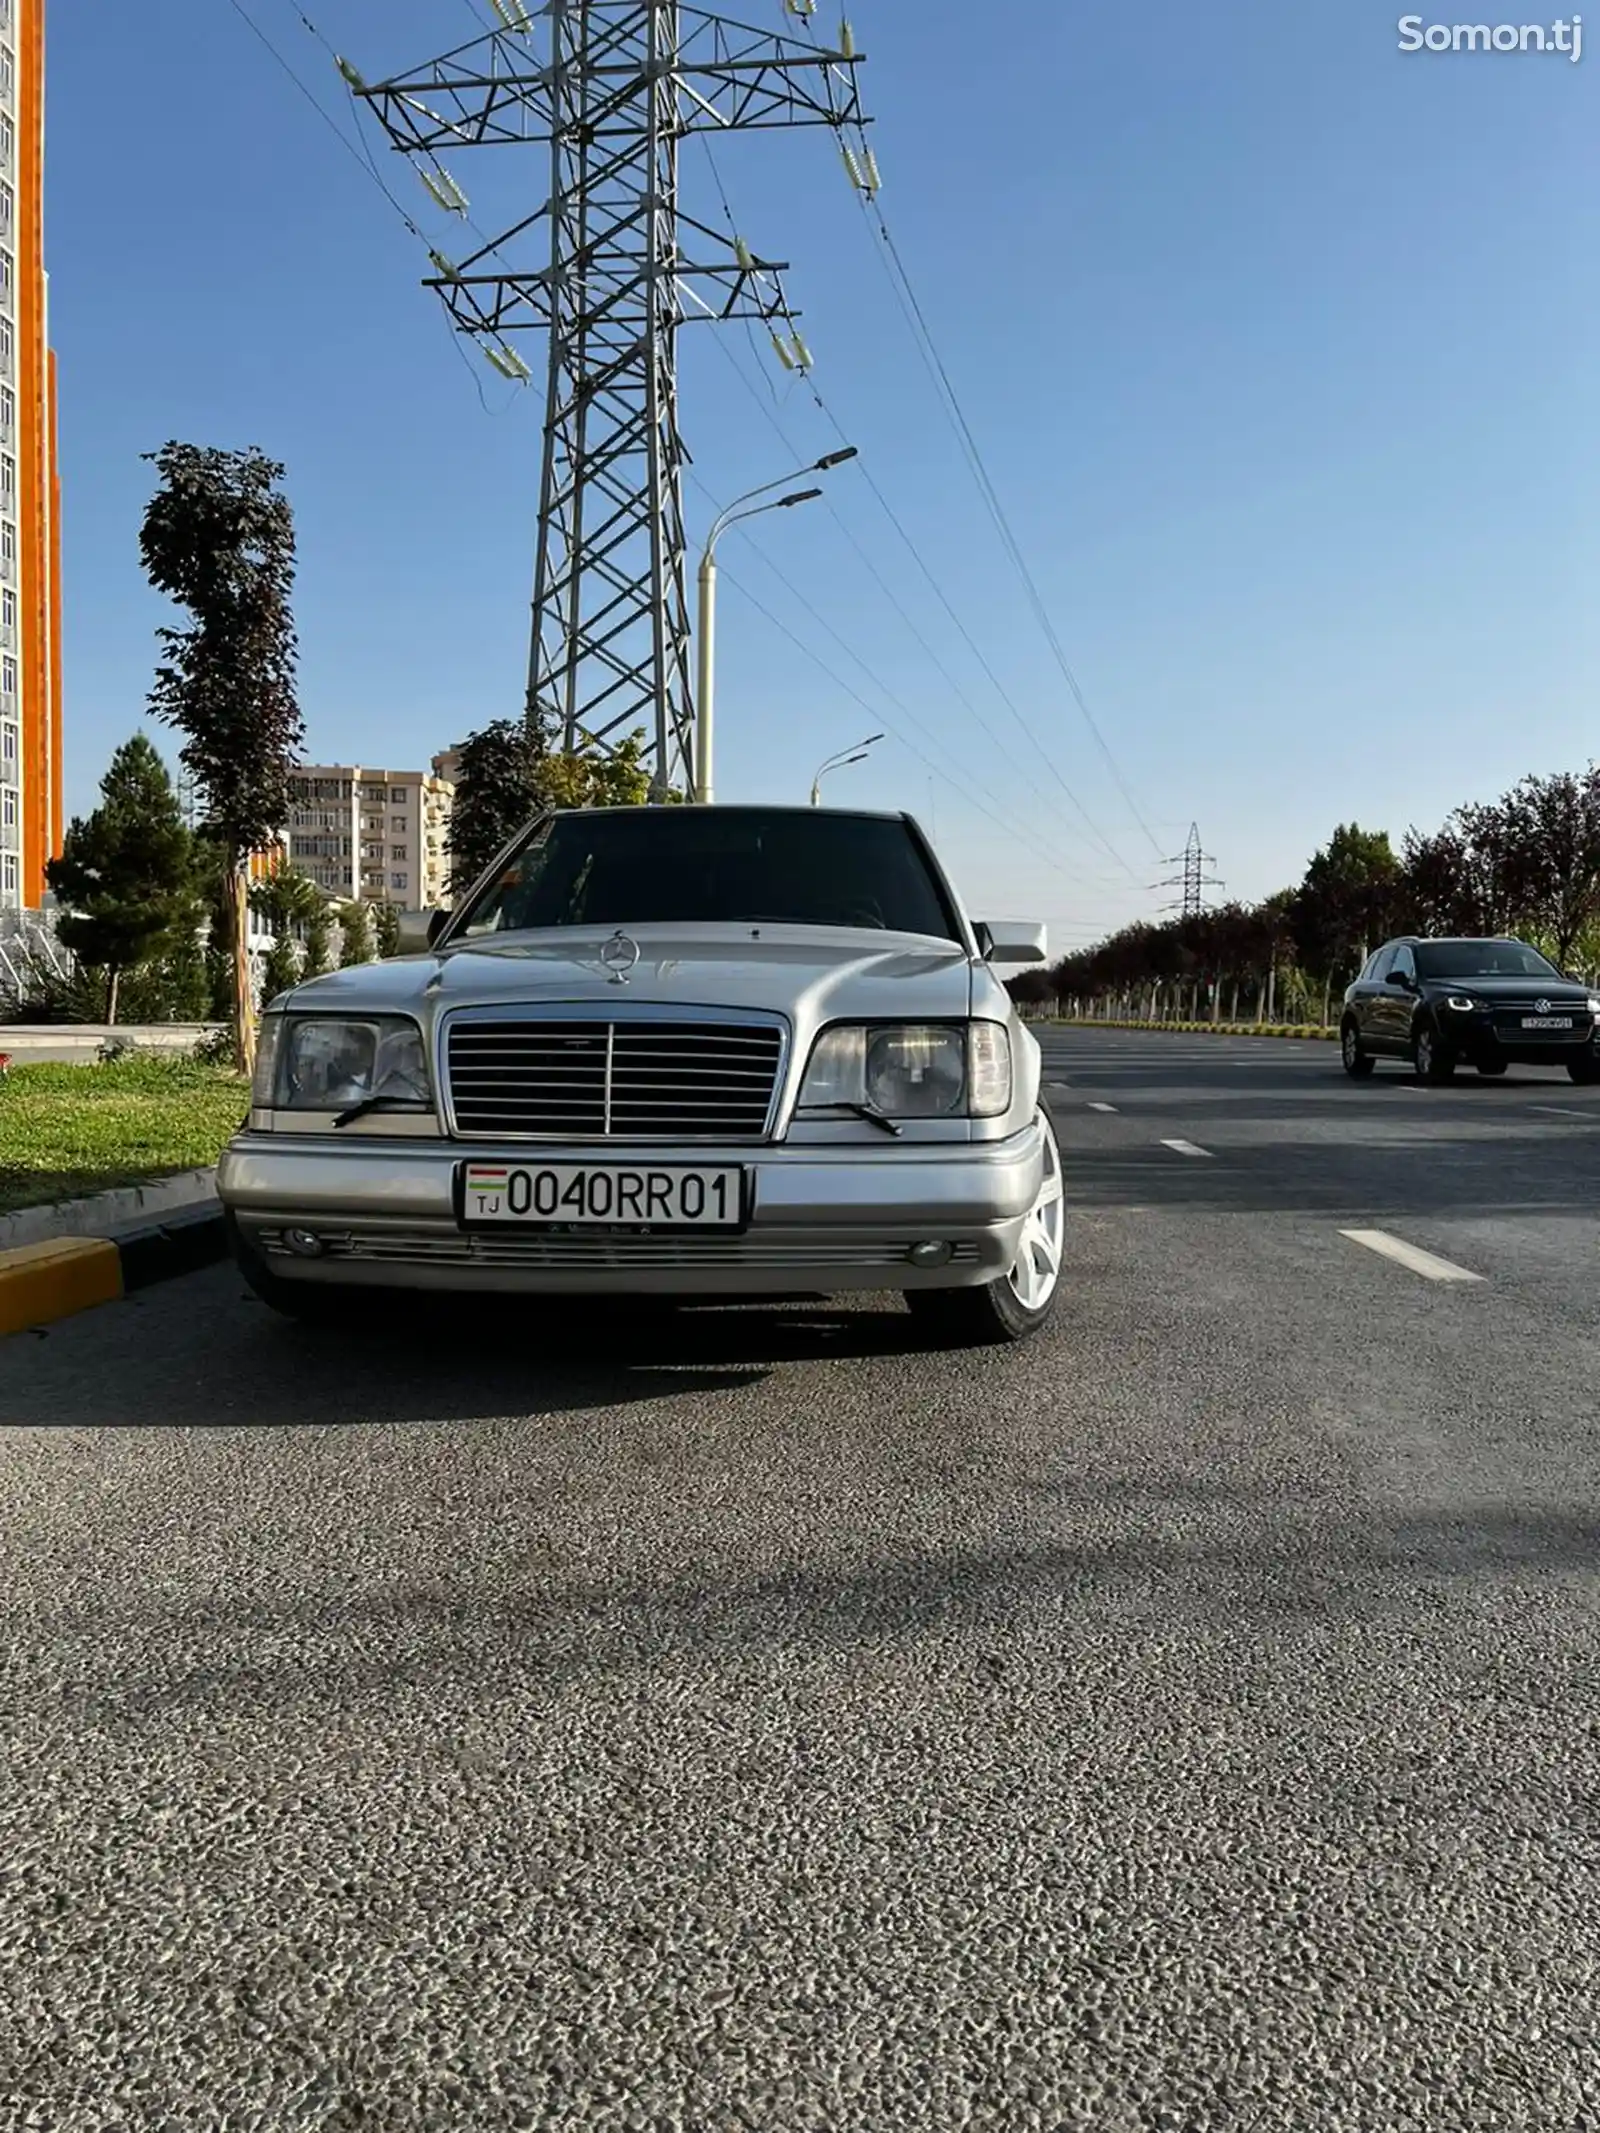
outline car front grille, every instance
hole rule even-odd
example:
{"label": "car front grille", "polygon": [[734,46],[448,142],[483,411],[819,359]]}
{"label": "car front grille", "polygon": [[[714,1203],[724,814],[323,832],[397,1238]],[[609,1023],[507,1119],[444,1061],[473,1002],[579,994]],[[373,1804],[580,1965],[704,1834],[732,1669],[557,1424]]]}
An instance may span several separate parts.
{"label": "car front grille", "polygon": [[501,1018],[462,1017],[449,1023],[446,1038],[447,1095],[454,1132],[464,1138],[593,1141],[761,1141],[769,1130],[785,1038],[781,1024],[752,1019],[709,1020]]}
{"label": "car front grille", "polygon": [[1492,1012],[1491,1021],[1496,1037],[1518,1045],[1545,1043],[1568,1045],[1587,1039],[1593,1027],[1592,1018],[1585,1012],[1565,1004],[1553,1003],[1546,1012],[1552,1016],[1566,1018],[1570,1026],[1562,1029],[1530,1029],[1523,1026],[1524,1018],[1540,1016],[1541,1011],[1536,1001],[1532,999],[1525,1002],[1497,1006]]}
{"label": "car front grille", "polygon": [[[325,1260],[373,1264],[573,1271],[613,1269],[731,1268],[815,1270],[904,1266],[910,1242],[847,1238],[763,1237],[758,1234],[661,1237],[538,1232],[490,1234],[441,1228],[346,1224],[336,1229],[317,1229]],[[292,1258],[281,1228],[256,1231],[254,1241],[269,1258]],[[949,1267],[976,1264],[977,1246],[964,1241],[954,1246]]]}

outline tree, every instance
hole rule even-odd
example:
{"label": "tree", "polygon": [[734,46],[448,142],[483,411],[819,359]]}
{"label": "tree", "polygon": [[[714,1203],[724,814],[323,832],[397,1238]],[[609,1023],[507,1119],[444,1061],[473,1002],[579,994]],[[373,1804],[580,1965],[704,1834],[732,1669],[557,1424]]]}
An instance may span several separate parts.
{"label": "tree", "polygon": [[[647,805],[652,778],[643,761],[645,738],[642,730],[624,739],[609,752],[587,747],[571,753],[552,750],[546,733],[530,734],[522,722],[503,719],[492,723],[462,743],[448,839],[451,895],[465,894],[511,839],[543,808]],[[684,795],[670,790],[667,804],[682,804]]]}
{"label": "tree", "polygon": [[101,783],[101,803],[86,820],[74,818],[65,836],[62,854],[46,864],[47,881],[66,909],[58,927],[61,940],[85,965],[104,974],[104,1020],[115,1023],[122,978],[178,941],[186,921],[192,931],[196,921],[193,849],[167,769],[150,740],[137,734],[116,751]]}
{"label": "tree", "polygon": [[1368,832],[1353,823],[1337,827],[1328,844],[1313,856],[1296,896],[1293,923],[1297,948],[1307,968],[1322,982],[1324,1022],[1334,984],[1356,968],[1369,948],[1387,936],[1401,902],[1404,883],[1387,832]]}
{"label": "tree", "polygon": [[295,548],[292,510],[279,488],[285,469],[253,448],[237,451],[170,442],[152,455],[162,483],[146,509],[140,536],[141,560],[151,584],[191,615],[189,627],[157,631],[163,654],[148,701],[154,715],[183,732],[182,761],[196,783],[211,834],[223,851],[229,882],[236,1056],[242,1071],[254,1067],[255,1027],[247,939],[248,855],[275,842],[288,813],[290,764],[304,737],[295,684],[297,647],[291,611]]}
{"label": "tree", "polygon": [[310,878],[292,867],[284,866],[249,888],[249,904],[273,932],[274,942],[265,959],[262,977],[262,999],[264,1004],[312,973],[300,946],[300,936],[321,918],[325,929],[325,898]]}
{"label": "tree", "polygon": [[342,969],[372,961],[372,938],[368,907],[364,902],[354,901],[339,906],[337,915],[341,936],[339,962]]}
{"label": "tree", "polygon": [[328,901],[319,891],[315,907],[306,920],[304,928],[301,978],[308,979],[322,975],[332,968],[331,914]]}
{"label": "tree", "polygon": [[374,906],[373,912],[376,941],[376,955],[381,960],[398,955],[400,945],[399,936],[400,913],[396,907],[385,901]]}
{"label": "tree", "polygon": [[447,841],[450,864],[449,890],[454,896],[464,895],[492,863],[495,857],[538,810],[541,804],[538,777],[545,750],[540,736],[530,736],[521,722],[500,718],[471,735],[462,743]]}
{"label": "tree", "polygon": [[1592,763],[1585,772],[1525,777],[1500,803],[1499,818],[1504,840],[1508,891],[1521,929],[1534,935],[1564,968],[1578,940],[1600,917],[1600,770]]}

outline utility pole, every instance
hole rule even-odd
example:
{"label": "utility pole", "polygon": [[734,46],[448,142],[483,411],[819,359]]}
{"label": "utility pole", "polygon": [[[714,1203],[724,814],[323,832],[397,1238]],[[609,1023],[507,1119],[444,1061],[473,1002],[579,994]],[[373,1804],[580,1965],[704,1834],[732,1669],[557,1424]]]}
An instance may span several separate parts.
{"label": "utility pole", "polygon": [[1181,890],[1181,899],[1162,906],[1164,910],[1179,912],[1184,920],[1200,916],[1204,905],[1203,890],[1207,887],[1222,887],[1226,884],[1219,878],[1204,871],[1207,866],[1215,863],[1214,856],[1203,853],[1197,826],[1192,823],[1184,854],[1171,856],[1166,863],[1181,867],[1181,873],[1155,884],[1153,888],[1177,888]]}
{"label": "utility pole", "polygon": [[[508,379],[532,377],[515,339],[530,330],[547,334],[546,395],[525,712],[530,729],[559,730],[564,748],[611,748],[643,726],[652,763],[652,799],[694,782],[682,445],[677,422],[677,332],[691,317],[764,323],[786,370],[811,364],[774,261],[684,213],[679,202],[679,144],[693,135],[817,125],[833,129],[850,181],[867,194],[878,189],[855,79],[861,59],[845,24],[835,45],[752,29],[680,0],[489,0],[502,25],[404,76],[369,86],[347,61],[340,67],[440,206],[467,219],[468,199],[439,158],[468,147],[544,147],[550,160],[545,201],[454,261],[435,251],[431,278],[458,330],[481,341],[487,360]],[[790,14],[809,18],[815,0],[785,0]]]}

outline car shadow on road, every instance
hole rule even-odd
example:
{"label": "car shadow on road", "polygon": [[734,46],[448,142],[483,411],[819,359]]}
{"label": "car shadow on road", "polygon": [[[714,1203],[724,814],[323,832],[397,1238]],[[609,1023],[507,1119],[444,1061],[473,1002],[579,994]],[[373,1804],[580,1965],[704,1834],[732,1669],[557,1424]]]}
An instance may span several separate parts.
{"label": "car shadow on road", "polygon": [[[1600,1519],[1547,1509],[1337,1520],[1263,1522],[1233,1515],[1214,1534],[1173,1543],[1136,1516],[1108,1537],[1100,1505],[1077,1536],[1021,1545],[951,1547],[885,1561],[834,1565],[800,1555],[786,1567],[740,1575],[708,1565],[677,1577],[595,1577],[578,1550],[548,1549],[524,1562],[515,1583],[485,1590],[473,1560],[366,1591],[346,1584],[289,1598],[243,1593],[194,1606],[150,1594],[96,1612],[94,1648],[109,1656],[78,1696],[109,1736],[133,1735],[171,1710],[343,1706],[353,1693],[430,1691],[446,1680],[451,1694],[537,1701],[567,1688],[775,1653],[851,1658],[919,1641],[923,1683],[980,1674],[998,1696],[1033,1694],[1039,1660],[1032,1624],[1052,1651],[1072,1648],[1075,1623],[1095,1635],[1125,1606],[1136,1638],[1155,1602],[1167,1637],[1187,1621],[1209,1638],[1221,1621],[1367,1636],[1395,1620],[1455,1610],[1463,1588],[1589,1571],[1600,1548]],[[1591,1706],[1581,1674],[1565,1690],[1536,1667],[1483,1667],[1462,1682],[1464,1696],[1559,1709],[1588,1727]],[[177,1655],[206,1652],[200,1664],[179,1658],[167,1677],[130,1679],[111,1659],[127,1629]],[[487,1541],[500,1567],[505,1545],[498,1534]]]}
{"label": "car shadow on road", "polygon": [[356,1310],[346,1328],[314,1328],[285,1321],[250,1297],[226,1268],[196,1280],[183,1310],[163,1291],[64,1322],[42,1337],[15,1336],[0,1349],[0,1428],[281,1428],[471,1421],[500,1416],[553,1416],[758,1386],[784,1364],[907,1362],[929,1351],[928,1339],[894,1297],[655,1308],[629,1297],[586,1306],[407,1298],[401,1306]]}

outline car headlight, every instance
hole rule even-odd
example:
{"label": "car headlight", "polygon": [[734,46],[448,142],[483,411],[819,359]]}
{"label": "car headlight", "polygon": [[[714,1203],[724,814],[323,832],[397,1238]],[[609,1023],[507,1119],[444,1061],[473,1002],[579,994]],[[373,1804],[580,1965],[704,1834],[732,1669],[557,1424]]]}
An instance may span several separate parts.
{"label": "car headlight", "polygon": [[1600,998],[1590,996],[1586,1002],[1587,1010],[1592,1016],[1600,1017]]}
{"label": "car headlight", "polygon": [[1460,995],[1452,995],[1447,998],[1447,1006],[1454,1011],[1463,1012],[1477,1011],[1481,1003],[1476,999],[1470,996]]}
{"label": "car headlight", "polygon": [[315,1112],[342,1111],[371,1102],[387,1108],[431,1109],[428,1074],[420,1027],[407,1018],[275,1015],[263,1018],[253,1093],[253,1103],[262,1107]]}
{"label": "car headlight", "polygon": [[839,1025],[822,1033],[815,1042],[799,1095],[800,1110],[864,1106],[894,1119],[1001,1116],[1011,1107],[1012,1067],[1009,1034],[1001,1023],[976,1021],[964,1024]]}

